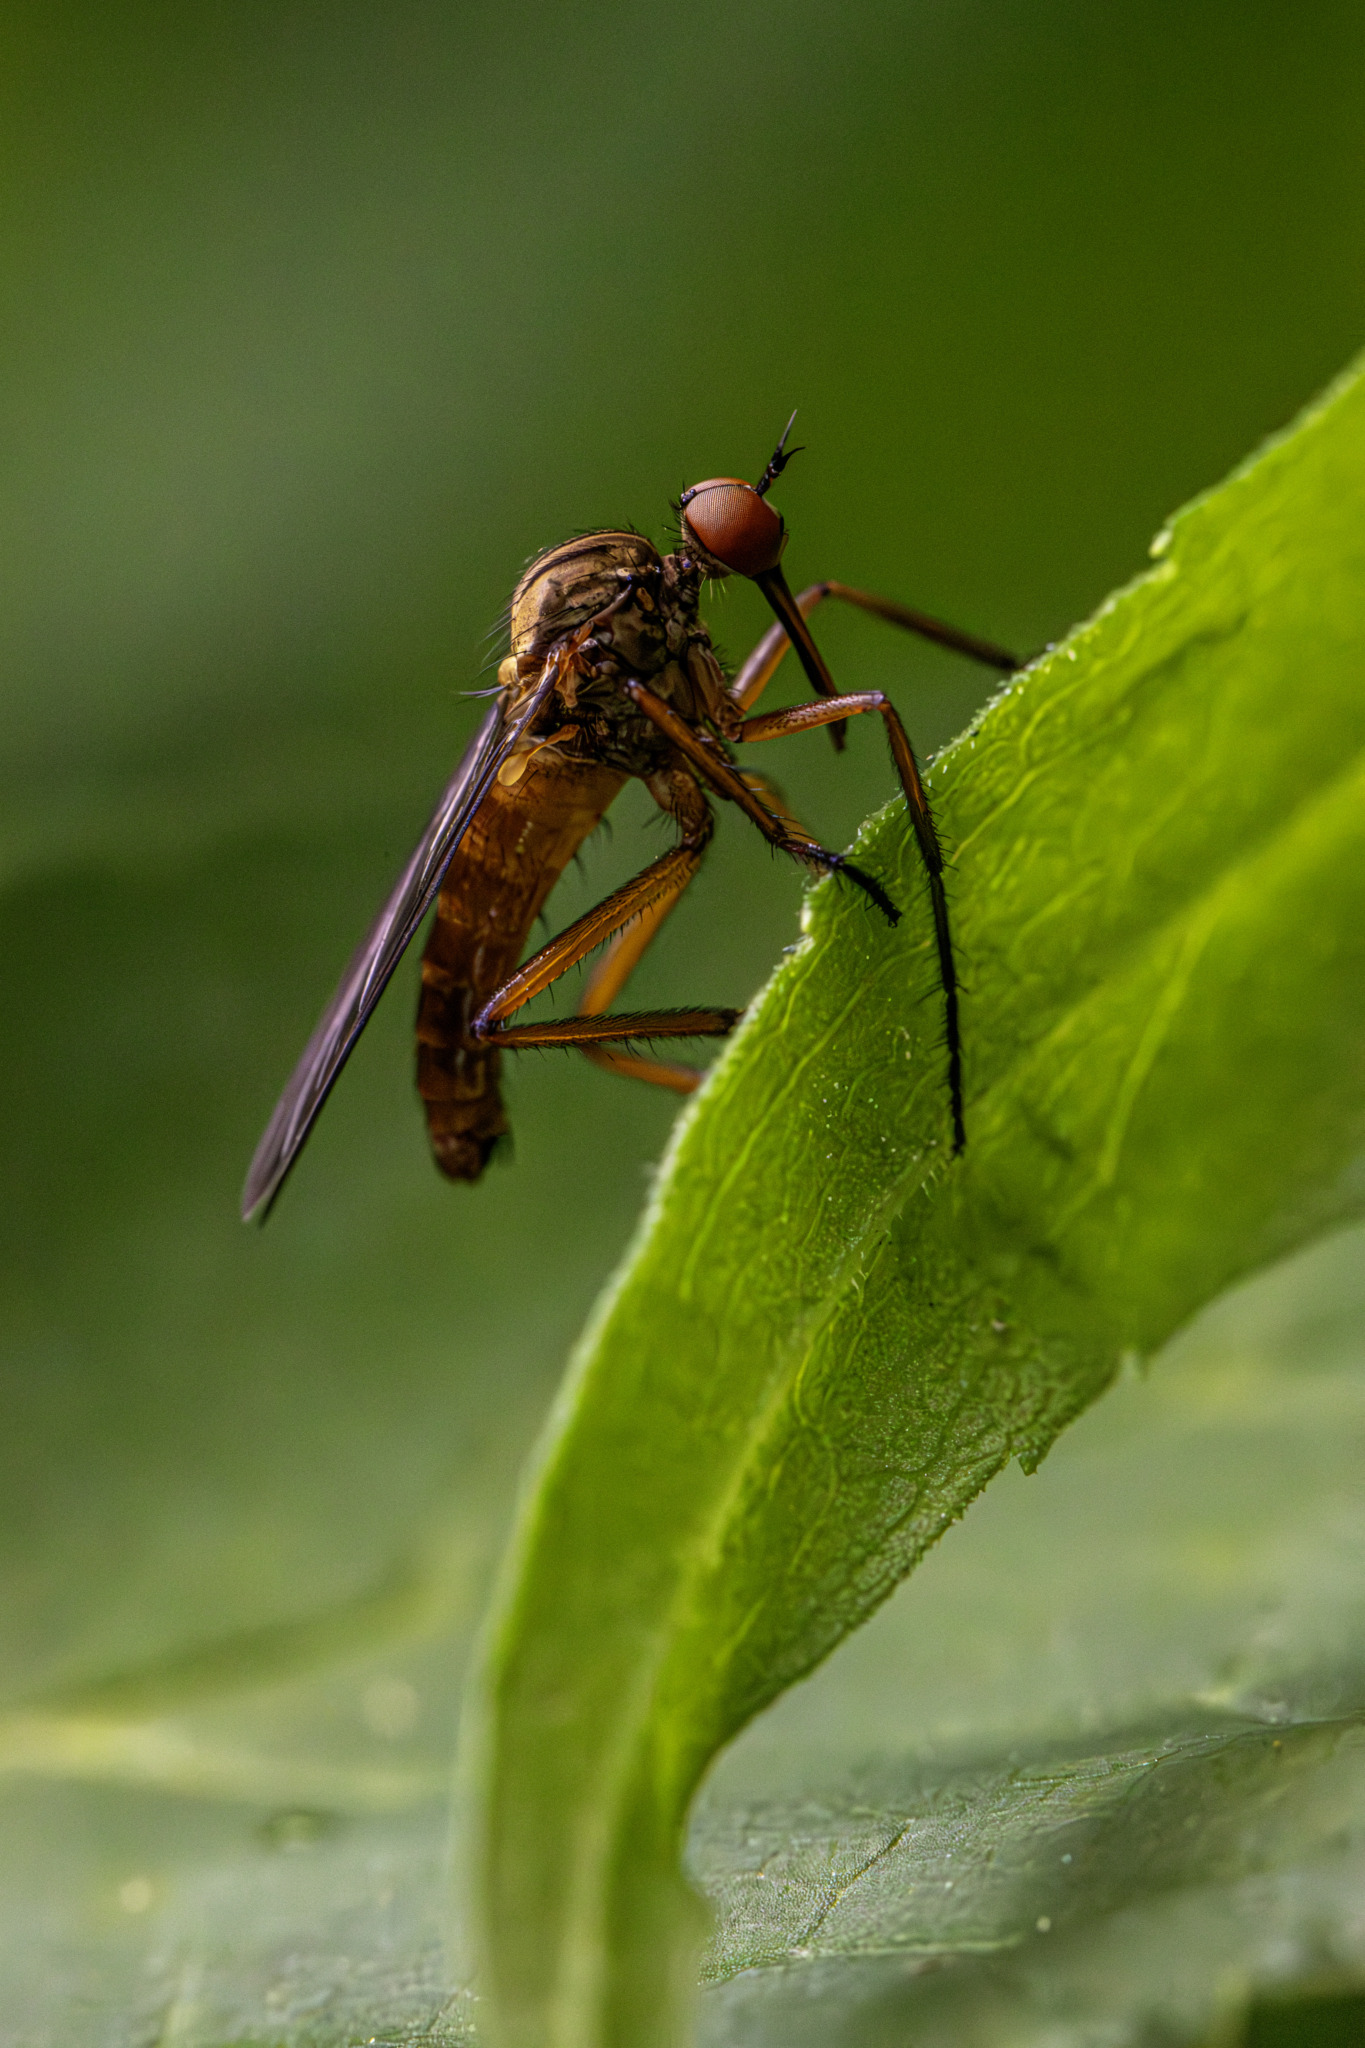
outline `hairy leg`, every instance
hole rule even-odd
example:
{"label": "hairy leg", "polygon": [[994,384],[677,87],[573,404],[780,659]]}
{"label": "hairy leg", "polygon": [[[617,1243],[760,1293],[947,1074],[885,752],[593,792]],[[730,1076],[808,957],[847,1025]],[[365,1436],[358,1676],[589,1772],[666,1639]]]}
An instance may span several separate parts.
{"label": "hairy leg", "polygon": [[[893,925],[901,915],[877,882],[856,865],[808,836],[789,814],[770,809],[750,782],[733,766],[717,741],[690,724],[639,680],[627,679],[622,685],[637,707],[668,736],[679,752],[715,792],[735,804],[751,819],[771,845],[815,871],[841,873],[865,892]],[[838,697],[821,700],[828,722],[845,718],[847,713],[837,708],[852,700]]]}
{"label": "hairy leg", "polygon": [[[622,986],[667,915],[699,869],[714,826],[710,808],[694,777],[674,773],[650,783],[655,799],[683,825],[682,842],[573,923],[542,948],[497,990],[471,1021],[475,1035],[508,1047],[580,1046],[604,1064],[688,1093],[700,1077],[679,1063],[648,1061],[636,1055],[608,1053],[612,1041],[727,1035],[741,1012],[726,1008],[655,1011],[616,1017],[600,1014]],[[577,1017],[520,1027],[503,1022],[607,940],[613,944],[589,980]]]}

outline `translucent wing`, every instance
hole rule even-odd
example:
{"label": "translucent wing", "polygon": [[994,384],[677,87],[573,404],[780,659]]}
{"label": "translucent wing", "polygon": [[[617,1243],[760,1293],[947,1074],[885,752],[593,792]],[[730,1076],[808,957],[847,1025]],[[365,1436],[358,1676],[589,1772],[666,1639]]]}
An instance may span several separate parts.
{"label": "translucent wing", "polygon": [[439,889],[450,862],[501,765],[552,692],[559,670],[552,660],[532,692],[508,718],[501,700],[493,706],[440,800],[432,818],[395,888],[357,951],[307,1045],[258,1145],[243,1189],[242,1219],[265,1218],[353,1047]]}

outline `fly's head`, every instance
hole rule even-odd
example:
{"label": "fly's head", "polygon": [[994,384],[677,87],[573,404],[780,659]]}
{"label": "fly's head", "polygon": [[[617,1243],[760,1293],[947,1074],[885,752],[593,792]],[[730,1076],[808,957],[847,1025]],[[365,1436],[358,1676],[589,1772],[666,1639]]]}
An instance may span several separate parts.
{"label": "fly's head", "polygon": [[767,502],[767,492],[799,450],[785,447],[795,418],[794,412],[757,485],[732,477],[711,478],[682,492],[678,506],[684,550],[691,555],[706,578],[718,579],[733,573],[759,580],[777,573],[787,537],[783,518]]}
{"label": "fly's head", "polygon": [[798,449],[787,450],[786,443],[792,424],[791,420],[757,484],[731,477],[711,478],[682,492],[679,507],[683,558],[710,580],[738,573],[754,581],[763,592],[793,644],[810,681],[821,695],[836,695],[836,688],[782,573],[781,561],[788,537],[782,516],[767,502],[767,493]]}
{"label": "fly's head", "polygon": [[712,478],[684,491],[679,502],[683,551],[694,560],[704,576],[715,581],[734,573],[756,579],[778,567],[787,539],[784,521],[751,484],[736,478]]}

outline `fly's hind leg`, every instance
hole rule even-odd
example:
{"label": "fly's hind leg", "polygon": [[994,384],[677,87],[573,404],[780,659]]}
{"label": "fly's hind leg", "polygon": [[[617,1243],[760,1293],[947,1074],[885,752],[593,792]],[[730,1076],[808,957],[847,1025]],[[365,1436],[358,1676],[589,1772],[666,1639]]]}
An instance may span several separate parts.
{"label": "fly's hind leg", "polygon": [[[579,1008],[579,1017],[597,1017],[609,1009],[693,877],[684,873],[670,893],[658,899],[612,940],[604,955],[589,976]],[[685,1096],[695,1090],[702,1077],[701,1070],[688,1063],[639,1054],[611,1044],[583,1042],[580,1048],[595,1065],[626,1078],[637,1079]]]}
{"label": "fly's hind leg", "polygon": [[[580,1016],[605,1012],[616,999],[691,879],[690,874],[669,894],[661,898],[612,940],[589,978],[579,1009]],[[664,1087],[682,1095],[693,1093],[703,1077],[702,1071],[684,1062],[648,1057],[605,1045],[585,1045],[581,1048],[596,1065],[615,1073]],[[741,770],[742,781],[797,836],[807,836],[772,783],[763,775]],[[651,792],[666,810],[675,811],[674,791],[704,806],[705,801],[692,778],[676,774],[651,782]]]}
{"label": "fly's hind leg", "polygon": [[[595,1016],[606,1012],[620,994],[651,943],[699,869],[701,854],[713,828],[709,805],[693,777],[675,769],[652,778],[647,786],[660,808],[679,820],[685,845],[690,839],[699,845],[697,861],[666,894],[660,896],[630,924],[618,932],[590,974],[579,1007],[579,1016]],[[581,1049],[593,1063],[608,1071],[686,1095],[696,1091],[703,1072],[689,1063],[642,1055],[616,1046],[585,1043]]]}
{"label": "fly's hind leg", "polygon": [[[742,1013],[733,1009],[664,1010],[623,1015],[604,1015],[605,1006],[614,1000],[666,918],[698,870],[714,827],[710,808],[696,780],[680,768],[652,778],[648,786],[660,806],[678,819],[683,831],[682,842],[554,938],[502,986],[471,1022],[475,1035],[509,1047],[575,1046],[610,1070],[688,1094],[699,1084],[700,1072],[684,1063],[652,1059],[620,1049],[631,1041],[727,1035]],[[577,1017],[520,1027],[503,1022],[608,939],[610,948],[590,977]]]}

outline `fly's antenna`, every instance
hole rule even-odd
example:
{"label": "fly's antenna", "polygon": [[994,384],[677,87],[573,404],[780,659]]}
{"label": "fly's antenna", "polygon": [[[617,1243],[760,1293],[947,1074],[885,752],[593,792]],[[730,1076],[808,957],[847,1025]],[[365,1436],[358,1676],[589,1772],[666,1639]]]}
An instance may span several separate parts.
{"label": "fly's antenna", "polygon": [[755,487],[756,496],[763,497],[781,474],[794,455],[804,450],[801,446],[786,451],[785,445],[797,415],[795,408],[761,477]]}

